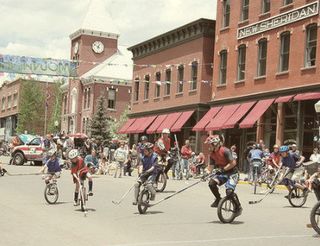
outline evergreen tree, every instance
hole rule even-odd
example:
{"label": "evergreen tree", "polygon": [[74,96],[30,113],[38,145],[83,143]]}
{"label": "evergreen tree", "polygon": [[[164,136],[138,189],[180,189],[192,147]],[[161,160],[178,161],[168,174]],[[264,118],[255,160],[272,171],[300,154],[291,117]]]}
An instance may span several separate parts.
{"label": "evergreen tree", "polygon": [[121,115],[119,121],[110,121],[109,125],[110,127],[110,133],[112,138],[115,138],[121,140],[127,140],[127,135],[125,134],[118,134],[118,132],[121,126],[123,126],[128,119],[129,108],[127,107],[123,113]]}
{"label": "evergreen tree", "polygon": [[26,131],[29,133],[35,133],[37,128],[43,127],[44,123],[45,100],[44,93],[41,88],[38,82],[29,80],[25,80],[27,81],[22,81],[20,91],[19,109],[18,122],[16,130],[17,133],[23,133]]}
{"label": "evergreen tree", "polygon": [[111,140],[109,125],[108,118],[106,113],[105,104],[105,100],[103,96],[100,96],[97,101],[97,110],[91,122],[90,127],[91,137],[96,138],[96,139],[101,141],[106,140]]}

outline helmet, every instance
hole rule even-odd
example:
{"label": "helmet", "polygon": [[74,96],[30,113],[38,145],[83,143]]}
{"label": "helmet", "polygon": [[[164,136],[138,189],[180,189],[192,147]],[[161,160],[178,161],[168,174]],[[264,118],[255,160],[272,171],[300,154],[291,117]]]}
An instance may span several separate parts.
{"label": "helmet", "polygon": [[279,150],[280,153],[288,152],[289,151],[289,147],[286,145],[284,145],[280,147]]}
{"label": "helmet", "polygon": [[215,145],[219,144],[221,141],[219,136],[217,135],[212,135],[208,136],[205,142],[206,143],[212,144]]}
{"label": "helmet", "polygon": [[162,131],[163,134],[170,134],[170,130],[168,128],[164,128]]}
{"label": "helmet", "polygon": [[52,149],[48,151],[47,154],[48,157],[51,157],[56,154],[56,151]]}
{"label": "helmet", "polygon": [[143,149],[145,149],[149,150],[153,149],[154,145],[152,143],[148,142],[143,145]]}
{"label": "helmet", "polygon": [[142,137],[141,135],[140,141],[148,141],[148,140],[147,136],[143,135]]}
{"label": "helmet", "polygon": [[71,152],[68,153],[68,158],[71,159],[76,158],[79,154],[78,150],[77,149],[73,149],[69,151]]}

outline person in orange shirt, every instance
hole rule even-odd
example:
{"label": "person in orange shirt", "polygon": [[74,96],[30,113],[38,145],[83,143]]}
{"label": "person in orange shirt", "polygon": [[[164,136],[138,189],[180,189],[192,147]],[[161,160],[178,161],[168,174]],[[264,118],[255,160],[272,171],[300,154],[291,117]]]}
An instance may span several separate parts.
{"label": "person in orange shirt", "polygon": [[[183,174],[185,170],[185,177],[187,181],[189,178],[189,159],[191,158],[192,154],[192,150],[190,145],[190,141],[186,139],[184,147],[183,145],[181,149],[181,173],[180,175],[184,175]],[[180,176],[180,180],[181,179],[183,178]]]}
{"label": "person in orange shirt", "polygon": [[169,138],[170,130],[166,128],[162,130],[162,136],[158,139],[154,147],[155,154],[156,152],[160,158],[161,156],[161,160],[164,161],[170,149],[171,145],[171,139]]}

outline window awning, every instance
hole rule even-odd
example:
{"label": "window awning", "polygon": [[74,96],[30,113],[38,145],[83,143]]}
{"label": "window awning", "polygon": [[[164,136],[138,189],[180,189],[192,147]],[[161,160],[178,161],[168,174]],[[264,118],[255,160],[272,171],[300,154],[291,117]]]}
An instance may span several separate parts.
{"label": "window awning", "polygon": [[223,107],[219,112],[210,122],[206,127],[205,130],[207,131],[218,130],[222,129],[222,128],[224,124],[235,112],[238,108],[239,108],[240,104],[236,104],[232,105],[228,105]]}
{"label": "window awning", "polygon": [[128,119],[126,123],[122,126],[118,132],[120,134],[126,134],[126,130],[135,122],[136,118],[131,118],[133,119]]}
{"label": "window awning", "polygon": [[189,119],[192,115],[194,112],[194,110],[190,111],[187,111],[182,113],[179,118],[173,126],[172,125],[171,132],[177,132],[181,131],[181,129]]}
{"label": "window awning", "polygon": [[287,96],[282,96],[277,98],[274,102],[275,103],[285,103],[290,101],[295,95],[291,95]]}
{"label": "window awning", "polygon": [[137,118],[135,122],[125,131],[130,134],[131,133],[136,133],[137,130],[143,123],[145,119],[144,117],[140,117],[142,118]]}
{"label": "window awning", "polygon": [[261,117],[274,101],[276,99],[272,98],[274,99],[270,99],[260,100],[240,124],[239,127],[242,128],[249,128],[253,127],[253,126],[257,120]]}
{"label": "window awning", "polygon": [[172,113],[168,114],[164,121],[161,124],[156,131],[156,133],[161,133],[163,129],[167,128],[170,129],[171,129],[171,128],[175,123],[178,119],[182,113],[180,112],[175,112],[177,113]]}
{"label": "window awning", "polygon": [[150,125],[155,119],[158,116],[151,116],[147,117],[144,117],[142,122],[139,126],[135,131],[134,133],[143,133]]}
{"label": "window awning", "polygon": [[294,101],[300,101],[307,100],[320,99],[320,92],[311,92],[309,93],[305,93],[299,94],[294,97]]}
{"label": "window awning", "polygon": [[214,107],[209,110],[197,124],[193,127],[192,131],[204,131],[205,129],[205,128],[211,120],[221,109],[223,107],[219,106],[218,107]]}
{"label": "window awning", "polygon": [[222,127],[222,129],[227,129],[234,128],[235,126],[241,119],[252,107],[256,102],[257,101],[252,101],[254,102],[249,102],[241,104],[240,106],[228,120],[226,121]]}
{"label": "window awning", "polygon": [[157,133],[156,132],[156,131],[158,128],[166,118],[167,117],[166,113],[165,115],[161,115],[157,116],[157,117],[153,122],[149,128],[148,128],[146,132],[147,132],[147,134]]}

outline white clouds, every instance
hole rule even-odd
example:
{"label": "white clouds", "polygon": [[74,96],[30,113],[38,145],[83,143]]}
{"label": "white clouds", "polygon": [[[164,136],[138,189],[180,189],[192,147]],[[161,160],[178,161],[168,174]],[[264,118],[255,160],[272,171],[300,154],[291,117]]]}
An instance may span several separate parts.
{"label": "white clouds", "polygon": [[[0,0],[0,12],[2,13],[0,25],[1,34],[0,45],[0,53],[5,54],[25,55],[38,57],[69,58],[70,46],[69,34],[73,32],[80,26],[85,15],[89,0],[33,0],[29,1],[13,0]],[[216,0],[200,0],[196,1],[192,0],[105,0],[107,9],[113,18],[121,32],[120,41],[121,44],[132,45],[150,38],[199,18],[215,18],[215,12]]]}

